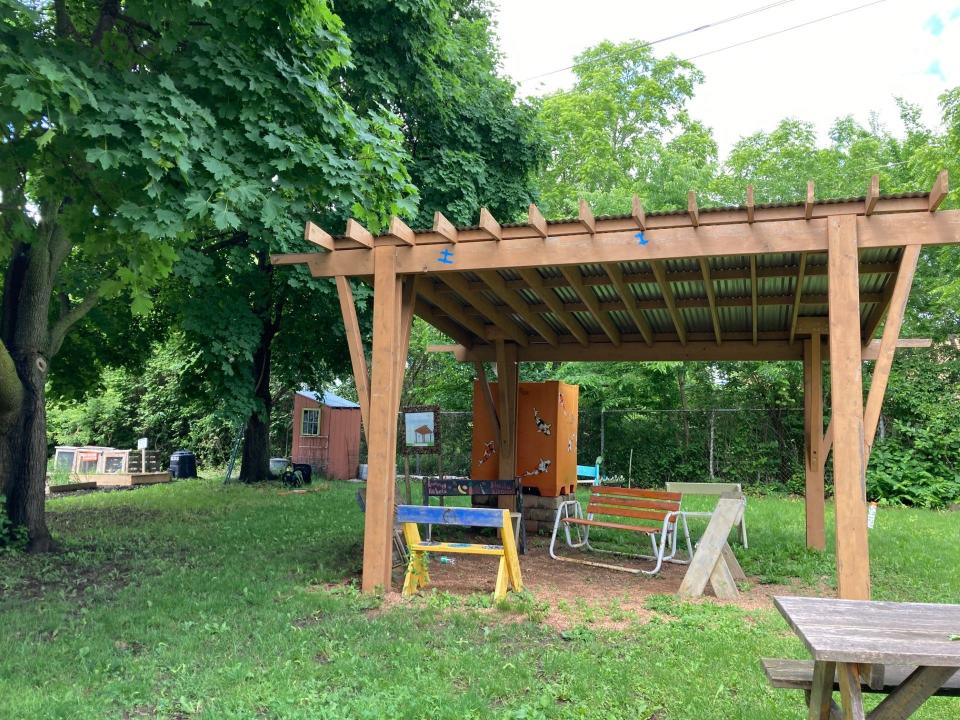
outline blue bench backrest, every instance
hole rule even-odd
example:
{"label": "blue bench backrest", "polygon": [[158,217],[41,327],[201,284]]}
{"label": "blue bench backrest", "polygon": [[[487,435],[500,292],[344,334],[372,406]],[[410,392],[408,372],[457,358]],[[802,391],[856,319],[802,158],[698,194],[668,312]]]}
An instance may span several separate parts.
{"label": "blue bench backrest", "polygon": [[440,525],[454,525],[472,527],[490,527],[499,528],[503,527],[503,510],[483,508],[400,505],[397,509],[397,521],[403,523],[418,523]]}
{"label": "blue bench backrest", "polygon": [[602,458],[598,457],[594,466],[585,466],[577,465],[577,478],[590,478],[594,479],[594,485],[599,484],[600,480],[600,465]]}

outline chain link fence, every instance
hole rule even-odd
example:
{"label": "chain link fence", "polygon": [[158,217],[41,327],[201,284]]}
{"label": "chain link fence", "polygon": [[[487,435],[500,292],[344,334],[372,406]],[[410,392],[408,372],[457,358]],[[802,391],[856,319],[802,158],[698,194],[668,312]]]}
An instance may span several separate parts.
{"label": "chain link fence", "polygon": [[[717,481],[738,482],[746,486],[765,486],[796,491],[803,487],[803,409],[766,408],[762,409],[657,410],[625,409],[579,412],[578,459],[580,464],[592,464],[602,456],[602,475],[616,482],[641,487],[661,486],[666,481]],[[442,453],[438,455],[409,455],[410,472],[415,475],[470,476],[473,413],[444,411],[440,415]],[[404,468],[404,457],[398,454],[398,468]],[[364,446],[361,451],[362,462],[366,462],[366,450]]]}

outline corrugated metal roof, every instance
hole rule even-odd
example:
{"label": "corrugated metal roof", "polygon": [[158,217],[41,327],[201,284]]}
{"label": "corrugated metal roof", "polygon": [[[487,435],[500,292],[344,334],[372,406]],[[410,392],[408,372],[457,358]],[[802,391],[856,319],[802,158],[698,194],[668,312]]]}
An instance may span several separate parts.
{"label": "corrugated metal roof", "polygon": [[328,391],[324,391],[320,394],[304,387],[297,393],[303,396],[318,402],[332,408],[355,409],[361,407],[357,403],[347,400]]}

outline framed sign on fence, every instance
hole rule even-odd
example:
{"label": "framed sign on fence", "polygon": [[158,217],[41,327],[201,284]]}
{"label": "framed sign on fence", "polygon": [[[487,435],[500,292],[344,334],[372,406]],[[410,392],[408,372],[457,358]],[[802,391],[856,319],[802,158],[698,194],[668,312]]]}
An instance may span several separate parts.
{"label": "framed sign on fence", "polygon": [[403,454],[439,454],[441,445],[440,426],[440,406],[409,406],[401,409],[401,424],[403,432]]}

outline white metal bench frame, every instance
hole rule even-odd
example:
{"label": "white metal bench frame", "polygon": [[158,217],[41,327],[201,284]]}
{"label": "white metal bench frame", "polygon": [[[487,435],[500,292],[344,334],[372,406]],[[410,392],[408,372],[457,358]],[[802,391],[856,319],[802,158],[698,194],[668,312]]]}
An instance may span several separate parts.
{"label": "white metal bench frame", "polygon": [[[593,520],[594,513],[585,516],[581,502],[577,499],[562,502],[557,510],[549,548],[550,557],[557,560],[622,571],[637,574],[654,575],[659,572],[664,562],[684,565],[688,564],[693,556],[693,551],[685,512],[681,510],[665,513],[660,532],[646,533],[651,539],[653,555],[634,554],[595,548],[589,542],[590,525],[563,522],[567,518]],[[558,532],[561,522],[564,526],[564,533],[567,546],[572,549],[584,547],[593,552],[609,554],[627,558],[655,561],[655,567],[651,570],[636,569],[623,566],[565,557],[556,554],[555,549]],[[678,522],[682,524],[687,546],[687,560],[676,559]],[[571,533],[571,524],[576,528],[577,539],[574,543]],[[670,554],[664,555],[669,542]]]}

